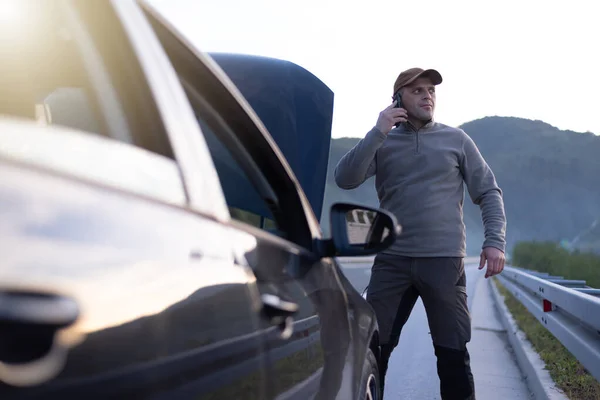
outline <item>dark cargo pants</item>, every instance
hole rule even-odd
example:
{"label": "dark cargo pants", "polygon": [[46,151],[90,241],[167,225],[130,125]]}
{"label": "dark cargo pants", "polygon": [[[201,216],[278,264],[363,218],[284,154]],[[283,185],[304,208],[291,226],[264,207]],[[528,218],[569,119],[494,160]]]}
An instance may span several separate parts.
{"label": "dark cargo pants", "polygon": [[383,254],[378,254],[375,259],[367,292],[367,299],[376,312],[380,331],[381,359],[380,365],[382,386],[384,383],[390,355],[399,342],[400,333],[409,316],[418,297],[422,298],[425,309],[437,359],[437,370],[440,381],[440,389],[442,400],[455,400],[475,399],[473,376],[471,372],[469,355],[466,346],[471,337],[471,322],[467,304],[466,279],[463,258],[412,258]]}

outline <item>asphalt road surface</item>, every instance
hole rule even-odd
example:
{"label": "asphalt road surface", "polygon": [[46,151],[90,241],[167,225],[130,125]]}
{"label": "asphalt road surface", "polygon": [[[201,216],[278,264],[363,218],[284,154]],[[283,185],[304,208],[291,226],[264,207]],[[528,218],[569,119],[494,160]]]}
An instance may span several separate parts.
{"label": "asphalt road surface", "polygon": [[[392,400],[401,399],[439,399],[439,379],[437,375],[436,360],[423,304],[420,298],[415,305],[412,313],[402,331],[399,343],[391,357],[386,378],[386,399]],[[372,265],[371,261],[356,263],[343,262],[341,259],[344,272],[350,281],[361,294],[368,284]],[[479,271],[474,259],[466,259],[465,265],[467,280],[468,305],[471,310],[477,281],[484,275],[484,271]]]}

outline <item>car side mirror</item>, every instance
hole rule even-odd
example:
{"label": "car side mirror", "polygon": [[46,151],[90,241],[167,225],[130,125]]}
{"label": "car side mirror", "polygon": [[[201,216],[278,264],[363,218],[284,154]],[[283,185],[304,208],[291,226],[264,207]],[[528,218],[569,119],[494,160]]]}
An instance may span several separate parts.
{"label": "car side mirror", "polygon": [[331,230],[331,239],[326,247],[323,256],[358,256],[375,254],[387,248],[394,242],[401,231],[401,227],[393,214],[385,210],[347,203],[337,203],[332,205],[330,212]]}

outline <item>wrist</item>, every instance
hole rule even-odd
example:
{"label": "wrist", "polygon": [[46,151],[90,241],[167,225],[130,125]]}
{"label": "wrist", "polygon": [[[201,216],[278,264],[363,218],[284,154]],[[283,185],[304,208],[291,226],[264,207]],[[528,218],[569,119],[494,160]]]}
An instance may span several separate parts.
{"label": "wrist", "polygon": [[388,135],[386,134],[390,131],[387,131],[380,126],[379,125],[375,125],[372,130],[373,130],[377,132],[382,135]]}
{"label": "wrist", "polygon": [[496,249],[500,251],[504,254],[505,252],[505,246],[501,244],[493,243],[484,243],[483,247],[482,245],[482,250],[484,250],[488,248],[492,248]]}
{"label": "wrist", "polygon": [[387,136],[387,132],[383,131],[380,127],[376,125],[366,135],[374,138],[385,139]]}

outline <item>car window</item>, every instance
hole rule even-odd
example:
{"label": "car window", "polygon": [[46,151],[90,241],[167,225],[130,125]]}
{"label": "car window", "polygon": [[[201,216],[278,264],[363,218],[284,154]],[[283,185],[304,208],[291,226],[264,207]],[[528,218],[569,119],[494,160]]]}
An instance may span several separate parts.
{"label": "car window", "polygon": [[[195,112],[218,175],[231,217],[240,222],[264,230],[281,237],[287,237],[277,221],[278,205],[279,199],[251,158],[228,131],[224,125],[216,124],[209,124],[203,110],[195,106]],[[192,100],[192,104],[198,104]]]}
{"label": "car window", "polygon": [[41,2],[33,0],[9,0],[23,20],[15,20],[0,27],[0,39],[13,45],[1,47],[0,81],[3,89],[0,93],[0,117],[32,122],[40,126],[66,128],[70,130],[37,130],[19,135],[15,132],[2,132],[2,155],[14,158],[132,191],[171,201],[185,201],[183,185],[167,135],[139,64],[120,23],[109,2],[93,2],[77,0],[66,2]]}
{"label": "car window", "polygon": [[[36,113],[35,120],[44,125],[55,125],[64,126],[95,134],[102,135],[102,130],[97,116],[93,110],[89,96],[83,88],[79,87],[57,87],[50,93],[35,104],[35,109]],[[123,134],[128,134],[126,129]]]}

